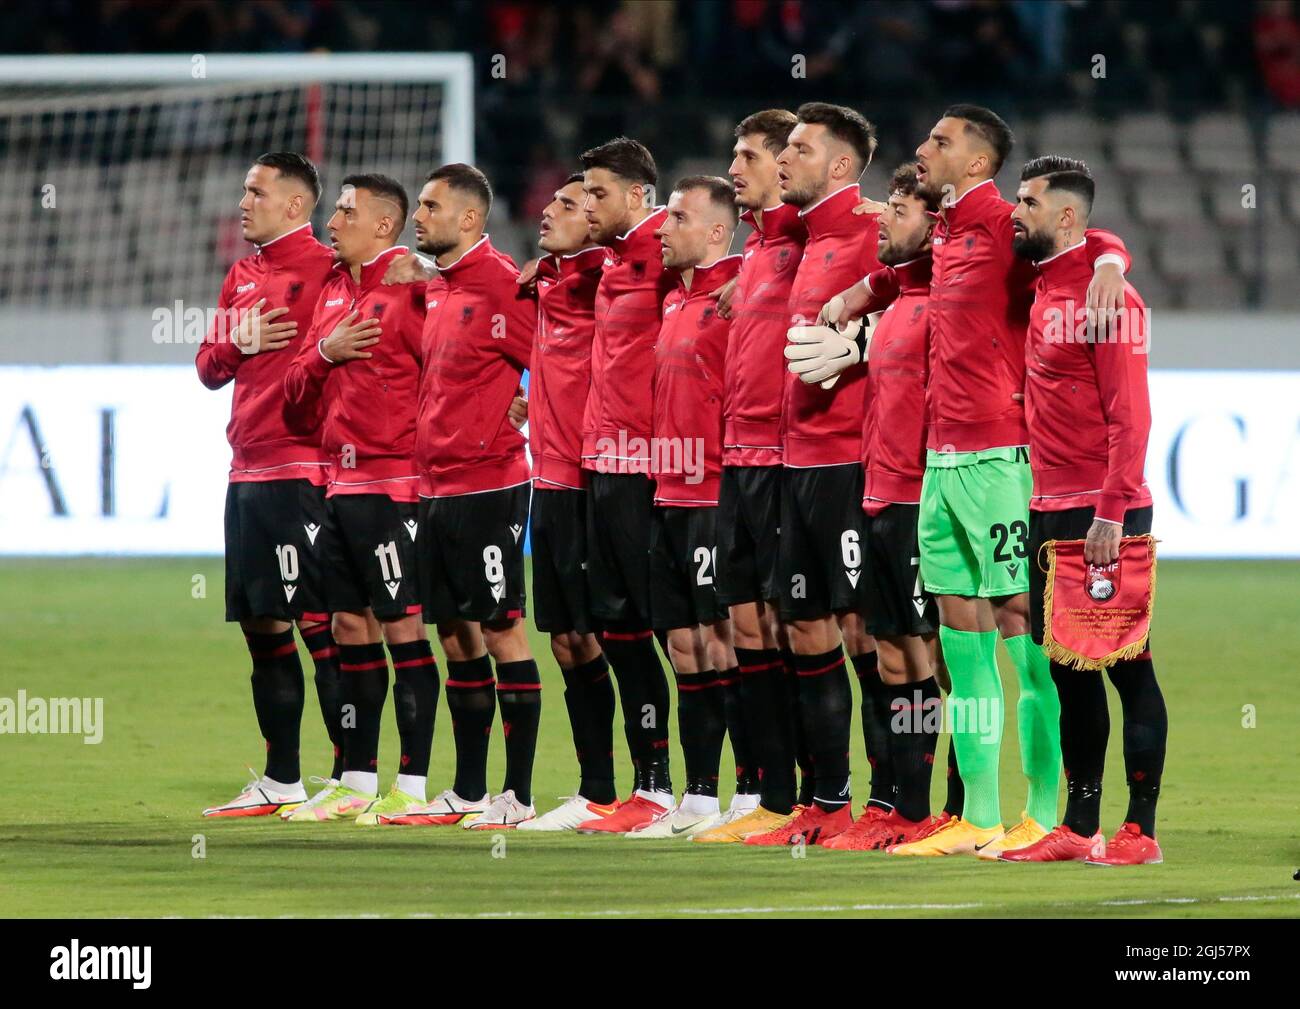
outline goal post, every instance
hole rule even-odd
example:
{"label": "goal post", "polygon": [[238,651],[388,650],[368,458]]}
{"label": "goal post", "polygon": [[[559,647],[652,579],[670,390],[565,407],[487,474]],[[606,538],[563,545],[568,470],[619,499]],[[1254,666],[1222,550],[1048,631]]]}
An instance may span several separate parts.
{"label": "goal post", "polygon": [[21,308],[30,317],[71,307],[114,310],[212,300],[230,261],[248,250],[238,237],[238,203],[244,171],[255,157],[269,150],[300,150],[319,165],[326,189],[314,223],[322,227],[342,175],[352,170],[390,173],[411,190],[439,163],[474,159],[473,65],[469,53],[369,53],[365,54],[241,54],[0,57],[0,224],[7,240],[0,247],[0,304],[7,315]]}

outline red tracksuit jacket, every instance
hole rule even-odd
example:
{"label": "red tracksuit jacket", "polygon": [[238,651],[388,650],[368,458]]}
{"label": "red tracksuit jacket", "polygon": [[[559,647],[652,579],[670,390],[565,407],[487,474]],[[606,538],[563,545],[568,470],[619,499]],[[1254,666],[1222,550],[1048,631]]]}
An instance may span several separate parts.
{"label": "red tracksuit jacket", "polygon": [[901,291],[878,322],[872,336],[867,370],[865,422],[863,427],[862,444],[865,479],[863,509],[872,516],[894,503],[919,504],[925,461],[925,398],[929,328],[928,305],[932,263],[929,253],[892,268]]}
{"label": "red tracksuit jacket", "polygon": [[660,242],[654,234],[666,218],[666,209],[660,207],[627,233],[611,240],[595,302],[595,330],[591,358],[591,386],[586,402],[583,425],[583,469],[609,473],[644,473],[649,471],[648,453],[652,422],[652,378],[654,371],[654,347],[659,331],[662,301],[675,285],[675,277],[664,270]]}
{"label": "red tracksuit jacket", "polygon": [[[307,338],[313,311],[334,259],[332,251],[315,239],[309,223],[258,248],[254,254],[236,260],[226,275],[218,301],[219,316],[198,349],[195,364],[203,385],[215,391],[234,379],[235,387],[227,436],[232,449],[231,483],[284,479],[306,479],[318,485],[325,485],[327,464],[319,446],[319,433],[314,423],[303,427],[288,415],[282,389],[284,373]],[[291,311],[274,321],[297,321],[297,338],[282,350],[245,356],[229,337],[238,315],[264,297],[268,300],[262,312],[286,306]]]}
{"label": "red tracksuit jacket", "polygon": [[[1010,214],[1015,207],[1002,198],[991,179],[971,189],[941,213],[933,242],[933,272],[931,288],[930,383],[927,394],[928,447],[935,450],[964,452],[1027,444],[1023,405],[1010,397],[1024,388],[1024,335],[1033,288],[1033,267],[1013,254]],[[1090,262],[1105,253],[1118,253],[1129,263],[1124,243],[1107,232],[1089,232]]]}
{"label": "red tracksuit jacket", "polygon": [[723,465],[729,466],[768,466],[781,464],[781,415],[786,369],[783,353],[789,321],[789,301],[807,233],[796,206],[780,203],[774,208],[763,210],[760,224],[750,210],[740,216],[754,227],[744,246],[742,263],[732,301],[732,315],[725,370]]}
{"label": "red tracksuit jacket", "polygon": [[730,322],[718,315],[716,299],[710,293],[737,275],[743,257],[729,255],[706,267],[694,267],[689,291],[679,276],[677,288],[664,300],[662,325],[655,347],[653,430],[656,448],[656,505],[684,507],[717,506],[722,460],[724,372]]}
{"label": "red tracksuit jacket", "polygon": [[[328,497],[338,494],[384,494],[396,501],[416,501],[418,488],[414,454],[416,407],[421,356],[421,333],[425,316],[423,284],[385,286],[380,282],[394,258],[409,253],[407,247],[390,248],[360,268],[360,279],[354,283],[350,269],[337,263],[320,296],[308,338],[284,376],[284,396],[293,411],[321,412],[321,444],[330,461]],[[360,311],[360,318],[378,318],[382,327],[379,343],[367,348],[372,357],[333,364],[323,356],[318,346],[351,311]]]}
{"label": "red tracksuit jacket", "polygon": [[1093,270],[1089,251],[1081,244],[1041,262],[1028,329],[1026,401],[1033,486],[1030,509],[1046,512],[1095,505],[1095,517],[1122,524],[1127,509],[1149,506],[1153,500],[1143,477],[1151,420],[1147,375],[1146,306],[1131,285],[1126,286],[1119,338],[1100,343],[1089,342],[1086,333],[1085,298]]}
{"label": "red tracksuit jacket", "polygon": [[581,468],[583,415],[591,381],[591,356],[595,325],[595,299],[607,249],[594,247],[565,256],[548,256],[539,262],[537,281],[538,320],[530,367],[529,400],[529,437],[535,490],[585,488],[585,475]]}
{"label": "red tracksuit jacket", "polygon": [[515,283],[519,272],[511,258],[495,249],[486,235],[427,285],[416,453],[421,476],[421,496],[451,496],[514,487],[529,480],[524,435],[509,423],[508,410],[529,361],[537,323],[536,301]]}
{"label": "red tracksuit jacket", "polygon": [[[877,268],[877,215],[853,215],[852,210],[862,198],[855,182],[800,212],[808,235],[789,301],[789,325],[813,325],[826,301]],[[843,372],[831,391],[803,382],[789,372],[785,373],[784,430],[784,465],[800,468],[860,462],[866,368],[857,364]]]}

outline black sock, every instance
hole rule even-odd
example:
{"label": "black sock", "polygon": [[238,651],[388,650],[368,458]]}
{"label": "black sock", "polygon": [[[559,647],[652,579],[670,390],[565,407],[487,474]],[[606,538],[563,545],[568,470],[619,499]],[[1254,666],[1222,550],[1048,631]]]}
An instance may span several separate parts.
{"label": "black sock", "polygon": [[792,727],[795,749],[795,760],[800,772],[800,778],[797,799],[798,805],[807,806],[812,803],[816,788],[816,776],[813,758],[809,745],[801,709],[800,679],[797,673],[795,653],[783,649],[782,655],[786,670],[787,710]]}
{"label": "black sock", "polygon": [[794,747],[793,727],[789,719],[785,667],[779,651],[775,649],[756,650],[736,648],[744,722],[751,740],[752,759],[756,761],[761,805],[771,812],[788,813],[795,802]]}
{"label": "black sock", "polygon": [[948,747],[946,781],[947,792],[943,811],[953,817],[960,817],[964,810],[964,785],[957,761],[956,750],[950,735]]}
{"label": "black sock", "polygon": [[866,752],[871,771],[870,791],[867,803],[891,810],[895,804],[895,770],[893,764],[893,753],[890,743],[890,706],[895,690],[883,682],[878,670],[877,652],[872,651],[852,657],[852,663],[861,688],[861,719]]}
{"label": "black sock", "polygon": [[[891,715],[902,720],[902,725],[892,725],[889,739],[895,778],[895,805],[899,815],[913,822],[924,820],[930,815],[930,786],[939,730],[942,724],[940,690],[935,678],[931,676],[922,681],[891,688]],[[901,700],[901,706],[893,708]]]}
{"label": "black sock", "polygon": [[675,673],[678,695],[678,719],[680,742],[684,756],[687,776],[686,793],[717,797],[720,759],[726,728],[724,689],[715,670],[709,669],[693,674]]}
{"label": "black sock", "polygon": [[1123,743],[1126,774],[1129,790],[1129,803],[1125,822],[1137,823],[1144,835],[1155,838],[1156,809],[1165,759],[1168,725],[1166,705],[1148,652],[1144,658],[1117,663],[1107,673],[1120,695],[1124,718]]}
{"label": "black sock", "polygon": [[335,780],[339,779],[344,769],[343,752],[344,735],[342,725],[343,684],[339,665],[339,649],[333,638],[329,621],[323,621],[305,629],[300,628],[300,634],[312,657],[315,668],[314,681],[322,716],[333,751],[333,764],[330,777]]}
{"label": "black sock", "polygon": [[1067,801],[1062,823],[1083,837],[1091,837],[1098,832],[1105,757],[1110,725],[1106,693],[1100,672],[1074,669],[1052,661],[1049,667],[1060,701],[1060,735],[1062,759],[1067,791]]}
{"label": "black sock", "polygon": [[532,658],[513,662],[497,663],[497,691],[505,740],[506,766],[503,790],[513,790],[518,801],[524,805],[530,805],[532,801],[532,775],[535,756],[542,700],[540,674],[536,663]]}
{"label": "black sock", "polygon": [[436,660],[429,640],[417,640],[389,646],[394,672],[393,696],[401,749],[399,774],[427,777],[428,773],[440,686]]}
{"label": "black sock", "polygon": [[730,739],[735,767],[736,794],[754,794],[759,792],[758,775],[758,764],[751,733],[745,720],[742,696],[742,684],[738,667],[733,667],[719,674],[718,681],[722,689],[726,727],[726,735]]}
{"label": "black sock", "polygon": [[585,664],[562,671],[565,683],[565,699],[581,776],[578,793],[589,801],[603,805],[612,803],[616,798],[613,763],[613,721],[616,702],[607,662],[603,654]]}
{"label": "black sock", "polygon": [[635,769],[634,789],[649,791],[672,791],[668,762],[668,728],[669,706],[666,678],[650,631],[608,632],[604,635],[605,650],[618,682],[618,692],[624,718],[624,726]]}
{"label": "black sock", "polygon": [[279,634],[246,633],[245,637],[253,665],[251,680],[255,712],[266,746],[265,777],[284,784],[293,784],[301,779],[299,756],[300,727],[305,693],[303,673],[292,629]]}
{"label": "black sock", "polygon": [[834,812],[851,802],[849,778],[849,738],[851,730],[852,696],[842,648],[838,646],[828,652],[816,655],[795,655],[795,662],[799,678],[800,708],[805,734],[810,743],[816,778],[815,802],[825,812]]}
{"label": "black sock", "polygon": [[344,701],[352,706],[351,728],[346,711],[344,719],[344,771],[376,772],[382,715],[388,688],[388,664],[383,644],[377,642],[363,645],[340,645],[340,668],[344,681]]}
{"label": "black sock", "polygon": [[447,663],[446,695],[451,716],[456,753],[456,767],[453,789],[458,796],[469,801],[477,801],[487,794],[487,762],[491,729],[495,711],[495,684],[490,657],[486,654],[474,660]]}

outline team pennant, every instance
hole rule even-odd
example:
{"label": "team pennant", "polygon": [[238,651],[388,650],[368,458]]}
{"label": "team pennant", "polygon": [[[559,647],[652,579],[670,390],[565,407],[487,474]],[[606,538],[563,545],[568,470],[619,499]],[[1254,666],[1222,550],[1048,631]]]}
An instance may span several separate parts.
{"label": "team pennant", "polygon": [[1122,538],[1118,560],[1112,565],[1092,565],[1084,560],[1084,540],[1049,540],[1043,545],[1047,555],[1047,577],[1044,598],[1044,649],[1052,660],[1079,670],[1100,670],[1141,654],[1147,647],[1156,582],[1155,539],[1149,535]]}

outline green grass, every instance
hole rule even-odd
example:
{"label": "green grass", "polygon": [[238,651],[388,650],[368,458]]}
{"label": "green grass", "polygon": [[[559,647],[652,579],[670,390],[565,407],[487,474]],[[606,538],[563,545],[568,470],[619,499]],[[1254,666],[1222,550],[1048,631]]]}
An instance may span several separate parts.
{"label": "green grass", "polygon": [[[1299,913],[1296,767],[1300,698],[1294,682],[1300,663],[1300,563],[1162,563],[1154,641],[1172,725],[1159,828],[1166,864],[1137,870],[1101,870],[1078,865],[1013,866],[962,859],[910,860],[809,849],[801,860],[782,850],[569,836],[507,835],[503,852],[492,836],[451,829],[365,830],[349,825],[293,826],[271,821],[203,821],[197,811],[238,791],[247,763],[260,768],[261,746],[251,711],[246,654],[238,631],[223,623],[220,562],[206,560],[45,560],[0,562],[0,695],[103,697],[105,736],[98,746],[67,735],[0,735],[5,801],[0,830],[0,916],[312,915],[665,915],[747,910],[751,914],[996,916],[1293,916]],[[543,637],[533,636],[546,687],[536,780],[537,803],[547,809],[572,789],[576,777],[559,676]],[[1119,712],[1115,704],[1103,829],[1115,828],[1124,814]],[[309,686],[303,736],[304,774],[327,773],[327,742]],[[1007,725],[1002,811],[1010,819],[1022,808],[1014,725]],[[439,714],[431,787],[438,790],[450,782],[452,755],[446,707]],[[395,765],[395,728],[387,710],[381,766],[385,781]],[[856,724],[854,778],[862,791],[869,777]],[[500,731],[493,743],[491,780],[501,777]],[[194,575],[206,577],[206,598],[193,598]],[[1254,705],[1256,728],[1242,727],[1244,705]],[[206,858],[192,857],[197,835],[204,835]],[[1014,676],[1008,676],[1008,706],[1014,718]]]}

